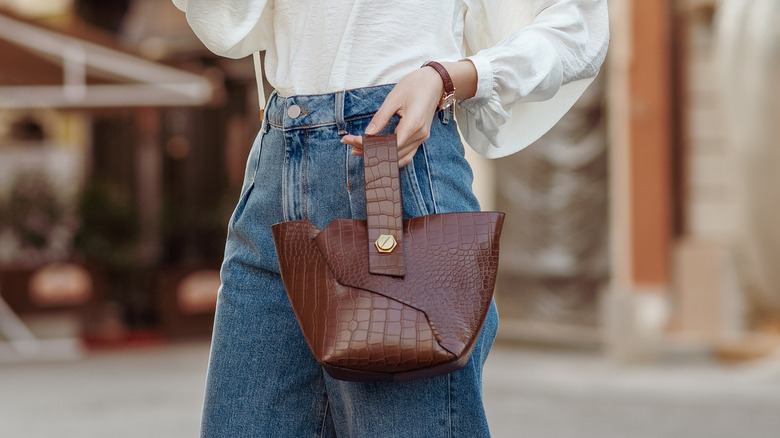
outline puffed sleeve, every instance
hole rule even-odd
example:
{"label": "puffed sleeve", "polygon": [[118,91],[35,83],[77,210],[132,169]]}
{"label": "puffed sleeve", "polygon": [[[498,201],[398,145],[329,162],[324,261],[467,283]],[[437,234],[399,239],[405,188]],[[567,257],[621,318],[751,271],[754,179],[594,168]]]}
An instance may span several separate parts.
{"label": "puffed sleeve", "polygon": [[478,75],[477,93],[473,98],[460,102],[456,109],[459,125],[467,143],[481,155],[491,158],[505,156],[518,151],[536,140],[549,130],[570,108],[596,76],[605,57],[609,38],[607,0],[532,0],[516,1],[474,0],[469,2],[464,24],[464,38],[468,57],[476,67]]}
{"label": "puffed sleeve", "polygon": [[271,40],[273,22],[272,17],[273,0],[172,0],[175,6],[186,13],[187,21],[194,32],[207,48],[218,55],[233,58],[241,58],[266,48]]}

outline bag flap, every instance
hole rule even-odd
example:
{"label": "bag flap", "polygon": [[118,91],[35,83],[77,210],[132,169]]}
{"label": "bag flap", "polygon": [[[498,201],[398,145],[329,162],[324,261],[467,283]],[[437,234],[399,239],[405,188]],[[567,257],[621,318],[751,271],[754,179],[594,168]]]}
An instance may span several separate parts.
{"label": "bag flap", "polygon": [[440,336],[442,346],[453,354],[460,354],[478,335],[490,304],[498,265],[499,240],[504,214],[496,212],[468,212],[430,215],[403,220],[403,242],[406,270],[404,277],[371,274],[369,270],[366,220],[335,219],[316,236],[315,241],[328,266],[340,284],[379,293],[413,307],[425,313],[435,334]]}

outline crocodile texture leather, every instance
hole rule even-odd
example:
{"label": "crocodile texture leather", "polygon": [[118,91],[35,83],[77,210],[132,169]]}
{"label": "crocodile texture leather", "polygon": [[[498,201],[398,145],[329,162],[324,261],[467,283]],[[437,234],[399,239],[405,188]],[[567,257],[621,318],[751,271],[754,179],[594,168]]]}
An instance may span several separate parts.
{"label": "crocodile texture leather", "polygon": [[438,110],[444,110],[455,103],[455,90],[454,84],[446,68],[440,63],[434,61],[430,61],[425,63],[422,67],[433,67],[441,77],[444,89],[442,97],[438,106]]}
{"label": "crocodile texture leather", "polygon": [[[430,215],[403,220],[397,238],[399,245],[393,252],[402,253],[406,263],[404,275],[371,273],[370,266],[372,250],[378,253],[371,239],[371,219],[366,220],[336,219],[320,231],[307,219],[280,223],[272,227],[284,285],[301,328],[313,354],[331,376],[345,380],[409,380],[443,374],[460,368],[467,362],[485,319],[492,297],[498,264],[499,240],[504,214],[496,212],[465,212]],[[380,164],[376,167],[383,173],[390,168]],[[393,161],[396,155],[385,155]]]}
{"label": "crocodile texture leather", "polygon": [[[363,137],[364,168],[366,191],[366,203],[368,227],[368,236],[367,240],[370,272],[374,274],[382,274],[398,276],[404,276],[404,261],[402,231],[403,208],[397,158],[397,145],[394,135]],[[397,243],[397,247],[394,251],[387,253],[380,253],[374,243],[382,235],[392,235]]]}

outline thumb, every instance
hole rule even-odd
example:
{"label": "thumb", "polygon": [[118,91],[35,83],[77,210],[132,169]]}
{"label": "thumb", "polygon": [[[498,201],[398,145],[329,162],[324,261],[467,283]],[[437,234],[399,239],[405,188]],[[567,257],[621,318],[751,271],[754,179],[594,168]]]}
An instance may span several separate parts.
{"label": "thumb", "polygon": [[395,114],[396,110],[395,108],[388,104],[387,99],[379,109],[371,120],[367,128],[366,129],[365,134],[369,136],[377,134],[383,130],[386,126],[391,117]]}

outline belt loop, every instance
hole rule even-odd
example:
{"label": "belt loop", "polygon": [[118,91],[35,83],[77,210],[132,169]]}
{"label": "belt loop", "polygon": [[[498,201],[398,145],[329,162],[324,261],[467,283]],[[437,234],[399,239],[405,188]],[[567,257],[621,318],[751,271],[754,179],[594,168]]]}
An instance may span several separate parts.
{"label": "belt loop", "polygon": [[268,132],[269,124],[269,110],[272,105],[276,99],[277,95],[277,91],[273,90],[268,99],[267,103],[265,107],[261,112],[261,129],[264,134]]}
{"label": "belt loop", "polygon": [[335,94],[335,116],[336,122],[338,129],[338,135],[347,135],[346,125],[344,117],[345,91],[340,91]]}

